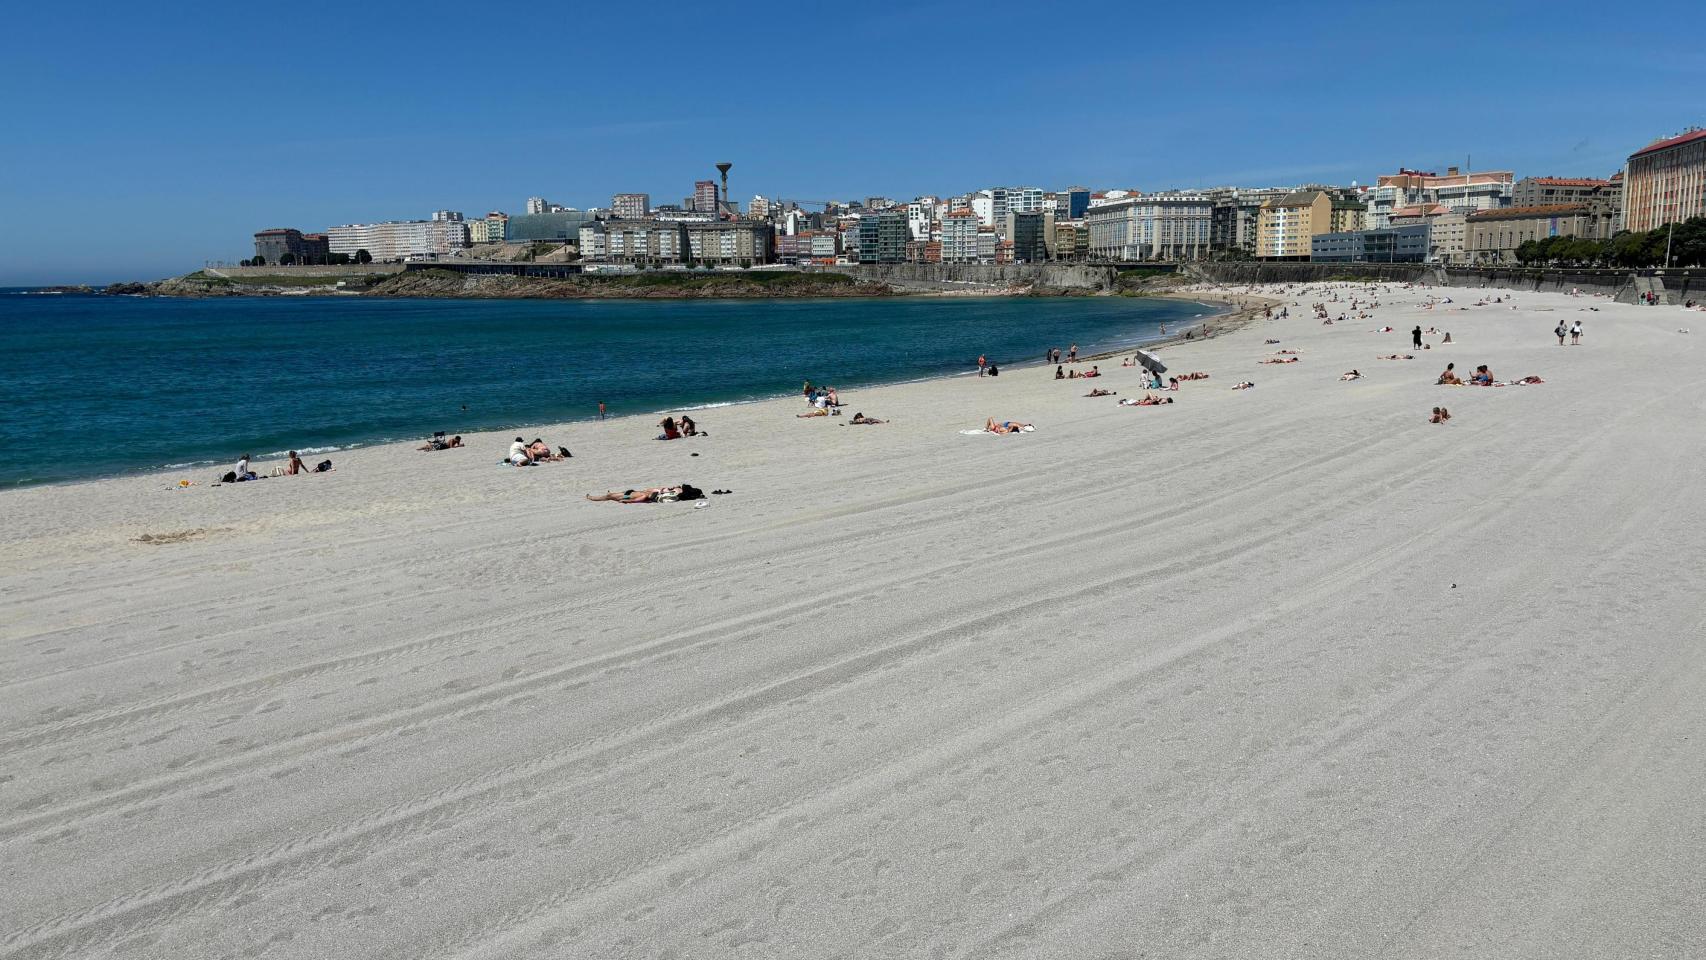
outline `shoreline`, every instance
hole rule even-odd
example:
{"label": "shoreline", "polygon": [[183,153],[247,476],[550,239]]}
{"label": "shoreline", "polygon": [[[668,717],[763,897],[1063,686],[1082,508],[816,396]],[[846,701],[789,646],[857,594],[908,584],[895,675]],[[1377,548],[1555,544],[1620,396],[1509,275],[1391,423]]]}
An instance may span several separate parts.
{"label": "shoreline", "polygon": [[[693,411],[739,407],[788,400],[798,394],[785,392],[730,400],[701,400],[682,405],[661,407],[648,412],[611,415],[601,421],[595,416],[555,421],[519,420],[461,431],[445,431],[466,438],[521,432],[560,431],[602,422],[659,417],[681,411]],[[226,459],[212,459],[179,464],[128,468],[102,475],[16,482],[0,487],[0,491],[95,483],[105,480],[134,479],[151,480],[184,479],[180,474],[203,471],[230,462]],[[296,448],[305,460],[358,451],[380,450],[423,442],[423,438],[376,438]],[[863,391],[976,376],[975,370],[941,371],[920,376],[836,385],[841,392]],[[1175,342],[1188,343],[1183,337],[1166,336],[1162,338],[1129,340],[1119,349],[1092,347],[1079,358],[1079,364],[1128,354],[1135,349],[1152,349]],[[1191,296],[1155,296],[1143,299],[1166,299],[1199,304],[1212,312],[1192,323],[1214,320],[1227,314],[1215,311],[1217,307],[1228,308],[1229,304]],[[286,450],[261,453],[250,460],[257,470],[286,462]],[[1041,360],[1023,360],[1003,365],[1003,371],[1047,366]],[[907,293],[873,300],[936,299],[929,293]],[[375,297],[381,299],[404,301],[441,298]],[[198,486],[211,482],[196,476],[190,477]],[[741,302],[747,298],[728,298],[733,302]],[[495,300],[510,300],[519,298],[489,298]],[[633,298],[642,301],[654,298]]]}

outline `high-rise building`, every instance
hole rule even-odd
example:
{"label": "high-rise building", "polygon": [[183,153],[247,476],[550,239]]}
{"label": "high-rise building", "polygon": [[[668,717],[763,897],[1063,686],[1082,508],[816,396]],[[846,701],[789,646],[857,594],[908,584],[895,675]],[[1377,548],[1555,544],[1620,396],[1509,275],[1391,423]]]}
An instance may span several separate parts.
{"label": "high-rise building", "polygon": [[704,265],[746,267],[770,263],[774,261],[774,230],[770,224],[751,220],[716,220],[683,224],[688,242],[689,255],[693,263]]}
{"label": "high-rise building", "polygon": [[1656,141],[1631,155],[1628,160],[1623,193],[1623,229],[1639,232],[1706,214],[1706,129],[1693,129],[1677,136]]}
{"label": "high-rise building", "polygon": [[1256,255],[1261,259],[1308,260],[1312,253],[1312,236],[1332,232],[1333,200],[1324,190],[1303,190],[1265,201],[1261,207]]}
{"label": "high-rise building", "polygon": [[548,212],[548,207],[551,206],[548,201],[541,197],[530,197],[526,202],[526,214],[540,214]]}
{"label": "high-rise building", "polygon": [[435,221],[452,222],[464,222],[464,216],[460,211],[441,210],[433,212],[431,219]]}
{"label": "high-rise building", "polygon": [[1201,258],[1208,253],[1214,203],[1207,195],[1194,193],[1159,193],[1134,195],[1088,207],[1085,214],[1089,253],[1092,257],[1117,260],[1179,260]]}
{"label": "high-rise building", "polygon": [[941,219],[941,263],[977,262],[978,255],[979,216],[970,209],[960,208],[944,214]]}
{"label": "high-rise building", "polygon": [[914,240],[928,240],[932,232],[932,226],[935,220],[937,204],[935,197],[920,197],[906,204],[906,212],[909,232]]}
{"label": "high-rise building", "polygon": [[614,195],[612,199],[611,210],[613,217],[620,219],[642,219],[649,215],[651,211],[649,195],[644,193],[624,193]]}
{"label": "high-rise building", "polygon": [[755,195],[748,203],[748,216],[754,219],[769,219],[774,206],[771,200],[761,195]]}
{"label": "high-rise building", "polygon": [[696,182],[692,199],[691,209],[696,212],[710,214],[718,214],[720,197],[718,183],[712,180],[701,180]]}
{"label": "high-rise building", "polygon": [[892,206],[885,209],[867,212],[861,217],[858,227],[859,238],[858,243],[859,263],[897,263],[906,261],[906,246],[909,235],[906,211],[902,208]]}
{"label": "high-rise building", "polygon": [[1053,234],[1054,215],[1052,211],[1041,210],[1029,211],[1019,211],[1009,210],[1004,227],[1006,242],[1011,244],[1012,262],[1037,263],[1048,259],[1048,249],[1053,246]]}

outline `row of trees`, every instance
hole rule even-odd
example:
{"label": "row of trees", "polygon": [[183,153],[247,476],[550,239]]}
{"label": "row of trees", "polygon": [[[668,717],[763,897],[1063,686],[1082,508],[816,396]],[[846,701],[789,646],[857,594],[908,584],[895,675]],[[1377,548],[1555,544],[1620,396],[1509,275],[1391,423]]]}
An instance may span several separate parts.
{"label": "row of trees", "polygon": [[[280,256],[276,263],[281,266],[302,265],[330,265],[369,264],[374,260],[367,249],[358,249],[355,254],[333,253],[327,255],[298,257],[290,252]],[[258,255],[252,258],[240,261],[240,266],[265,266],[269,264],[264,256]]]}
{"label": "row of trees", "polygon": [[1599,265],[1632,268],[1665,266],[1669,244],[1669,265],[1679,267],[1695,267],[1706,265],[1706,217],[1694,217],[1673,225],[1668,225],[1644,232],[1622,231],[1606,241],[1566,236],[1558,236],[1523,242],[1516,250],[1516,258],[1525,265]]}

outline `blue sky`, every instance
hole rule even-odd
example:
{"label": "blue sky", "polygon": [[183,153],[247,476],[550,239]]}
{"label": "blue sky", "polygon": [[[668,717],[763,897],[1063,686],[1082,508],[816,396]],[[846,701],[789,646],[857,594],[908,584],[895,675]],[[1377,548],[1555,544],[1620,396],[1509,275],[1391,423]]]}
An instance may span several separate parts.
{"label": "blue sky", "polygon": [[655,203],[677,201],[720,160],[732,160],[731,193],[815,199],[951,194],[994,184],[1172,187],[1368,181],[1401,165],[1441,169],[1472,154],[1475,167],[1538,175],[1606,175],[1648,140],[1706,122],[1706,58],[1698,52],[1706,5],[1647,1],[1629,8],[1570,2],[1443,5],[1356,3],[1041,4],[981,3],[477,4],[461,3],[31,4],[10,9],[0,47],[0,206],[11,220],[0,234],[0,285],[158,278],[249,255],[255,229],[422,217],[437,209],[520,211],[528,195],[581,207],[607,204],[613,191],[650,192]]}

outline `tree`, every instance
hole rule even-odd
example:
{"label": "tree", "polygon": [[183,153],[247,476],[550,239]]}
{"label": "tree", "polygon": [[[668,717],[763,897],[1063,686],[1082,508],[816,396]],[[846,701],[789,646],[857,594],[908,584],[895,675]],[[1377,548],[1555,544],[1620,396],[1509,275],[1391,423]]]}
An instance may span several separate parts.
{"label": "tree", "polygon": [[244,267],[251,266],[251,259],[244,259],[240,261],[239,266]]}
{"label": "tree", "polygon": [[1516,248],[1515,255],[1518,261],[1526,265],[1534,263],[1540,259],[1539,252],[1539,244],[1533,240],[1525,240]]}
{"label": "tree", "polygon": [[279,265],[294,265],[296,261],[296,256],[292,253],[287,252],[279,258]]}
{"label": "tree", "polygon": [[373,258],[369,251],[364,248],[356,251],[354,259],[357,264],[369,264],[373,262]]}
{"label": "tree", "polygon": [[257,255],[251,260],[251,265],[256,266],[265,266],[267,261],[264,256]]}
{"label": "tree", "polygon": [[350,261],[349,254],[341,253],[331,253],[325,258],[328,265],[347,265]]}

